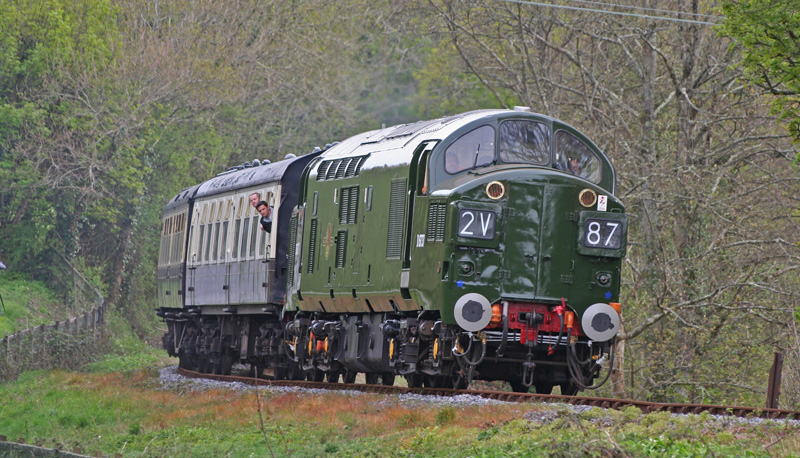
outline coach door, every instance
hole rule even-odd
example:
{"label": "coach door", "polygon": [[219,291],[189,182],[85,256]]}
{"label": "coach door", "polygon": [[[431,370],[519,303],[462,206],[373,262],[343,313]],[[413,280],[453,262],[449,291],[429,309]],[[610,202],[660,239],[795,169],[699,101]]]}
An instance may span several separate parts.
{"label": "coach door", "polygon": [[201,240],[205,233],[205,229],[203,225],[200,221],[201,217],[200,205],[194,205],[191,221],[191,232],[186,259],[186,281],[185,300],[187,306],[193,306],[197,305],[196,290],[196,285],[197,269],[200,258],[198,252]]}
{"label": "coach door", "polygon": [[271,243],[271,234],[262,229],[259,215],[248,199],[249,195],[257,192],[260,200],[265,200],[273,209],[273,227],[277,227],[275,219],[277,215],[272,191],[256,190],[252,189],[235,197],[236,207],[232,225],[233,229],[232,234],[233,239],[229,253],[230,279],[230,304],[264,304],[268,302],[269,279],[270,261],[267,256]]}

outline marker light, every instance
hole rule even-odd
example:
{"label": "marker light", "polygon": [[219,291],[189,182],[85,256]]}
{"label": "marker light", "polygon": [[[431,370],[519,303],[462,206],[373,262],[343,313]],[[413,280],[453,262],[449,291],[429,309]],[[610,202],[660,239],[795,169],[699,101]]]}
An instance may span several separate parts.
{"label": "marker light", "polygon": [[597,195],[592,189],[586,188],[579,193],[579,200],[582,206],[587,207],[592,207],[596,203],[597,199]]}
{"label": "marker light", "polygon": [[502,310],[500,304],[493,304],[491,309],[492,311],[490,322],[491,325],[497,325],[501,324],[502,314]]}
{"label": "marker light", "polygon": [[498,200],[504,196],[505,192],[505,187],[501,182],[497,181],[493,181],[488,183],[486,187],[486,192],[489,198],[494,200]]}

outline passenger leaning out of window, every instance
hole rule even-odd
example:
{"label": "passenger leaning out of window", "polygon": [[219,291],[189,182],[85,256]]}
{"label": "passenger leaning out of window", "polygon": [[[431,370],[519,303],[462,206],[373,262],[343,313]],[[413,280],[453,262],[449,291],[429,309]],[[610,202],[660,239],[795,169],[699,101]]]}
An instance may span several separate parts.
{"label": "passenger leaning out of window", "polygon": [[269,233],[271,232],[272,219],[271,217],[272,211],[270,207],[266,201],[261,201],[256,204],[256,208],[257,212],[261,215],[260,221],[262,229]]}

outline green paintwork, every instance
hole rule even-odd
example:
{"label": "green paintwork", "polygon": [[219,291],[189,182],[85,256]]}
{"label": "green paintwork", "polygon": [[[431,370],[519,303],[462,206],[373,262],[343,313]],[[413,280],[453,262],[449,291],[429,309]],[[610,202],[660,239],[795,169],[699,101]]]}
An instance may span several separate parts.
{"label": "green paintwork", "polygon": [[[585,209],[578,201],[578,194],[587,187],[608,198],[607,210],[598,214],[626,222],[622,204],[612,195],[614,171],[608,159],[587,140],[601,160],[603,178],[598,185],[549,167],[502,163],[451,176],[443,171],[443,152],[456,138],[482,124],[496,125],[501,119],[531,117],[517,112],[502,112],[491,117],[452,128],[444,135],[420,135],[390,148],[379,141],[372,143],[363,138],[345,145],[310,165],[311,170],[304,184],[305,205],[299,209],[302,234],[299,238],[300,262],[286,310],[341,313],[438,311],[444,323],[454,324],[453,305],[465,293],[481,293],[493,304],[503,300],[549,304],[567,303],[579,314],[593,303],[618,301],[621,260],[626,245],[617,250],[579,249],[582,223],[589,212],[596,212],[597,204]],[[459,208],[492,213],[496,219],[493,239],[464,238],[457,236]],[[371,155],[360,175],[318,182],[314,168],[324,160],[349,156]],[[392,237],[391,211],[392,182],[404,184],[401,232],[400,257],[387,257],[387,239]],[[358,185],[357,217],[354,224],[343,224],[340,217],[343,189]],[[337,235],[347,230],[347,245],[343,265],[336,266]],[[486,194],[486,185],[497,180],[505,186],[505,196],[495,201]],[[313,272],[308,272],[312,219],[317,221]],[[436,210],[447,208],[443,227],[435,228]],[[549,125],[564,129],[585,140],[578,132],[547,117]],[[372,210],[365,210],[365,191],[372,185]],[[602,286],[597,279],[600,274],[610,275],[610,281]],[[436,141],[436,146],[423,153],[424,141]],[[425,172],[432,189],[423,194]],[[313,211],[315,192],[317,196],[316,215]]]}

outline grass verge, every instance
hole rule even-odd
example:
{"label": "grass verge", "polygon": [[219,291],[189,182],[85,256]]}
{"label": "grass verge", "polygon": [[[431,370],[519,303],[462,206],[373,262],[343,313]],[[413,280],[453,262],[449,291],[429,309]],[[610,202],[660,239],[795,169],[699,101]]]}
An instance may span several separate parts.
{"label": "grass verge", "polygon": [[332,456],[363,457],[500,457],[515,456],[548,457],[589,456],[605,457],[800,456],[800,426],[770,422],[752,424],[733,419],[718,421],[707,415],[678,417],[665,413],[643,414],[634,407],[621,412],[595,409],[580,413],[564,406],[504,404],[500,405],[460,406],[405,402],[393,397],[339,393],[277,392],[250,389],[242,391],[222,389],[194,390],[191,383],[162,388],[156,368],[176,363],[158,351],[141,346],[132,351],[120,342],[116,354],[90,365],[86,372],[42,371],[24,373],[16,380],[0,384],[0,434],[53,448],[72,449],[78,446],[90,454],[130,457],[241,457]]}
{"label": "grass verge", "polygon": [[31,280],[20,276],[6,273],[0,279],[0,297],[2,297],[2,307],[0,315],[0,337],[13,334],[20,331],[43,324],[50,324],[54,321],[63,320],[66,315],[66,309],[44,283]]}

